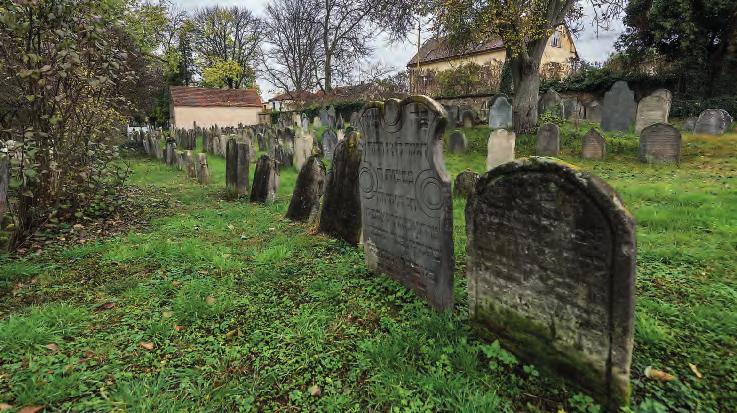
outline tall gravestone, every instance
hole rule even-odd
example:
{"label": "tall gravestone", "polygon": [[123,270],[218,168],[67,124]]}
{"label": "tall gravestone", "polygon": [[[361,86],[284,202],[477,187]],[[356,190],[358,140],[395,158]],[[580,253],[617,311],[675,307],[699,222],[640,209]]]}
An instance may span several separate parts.
{"label": "tall gravestone", "polygon": [[8,210],[8,195],[10,183],[10,155],[4,153],[0,153],[0,225],[2,222],[5,214]]}
{"label": "tall gravestone", "polygon": [[560,152],[560,128],[555,123],[545,123],[538,130],[536,146],[536,154],[539,156],[558,156]]}
{"label": "tall gravestone", "polygon": [[459,111],[459,107],[456,105],[443,105],[446,110],[448,118],[447,127],[450,128],[454,128],[458,127]]}
{"label": "tall gravestone", "polygon": [[173,138],[169,138],[166,142],[165,162],[167,165],[174,166],[176,165],[176,144]]}
{"label": "tall gravestone", "polygon": [[668,123],[670,109],[672,100],[672,96],[671,92],[665,89],[659,89],[640,100],[637,108],[636,129],[636,133],[640,133],[644,129],[649,126],[658,123]]}
{"label": "tall gravestone", "polygon": [[358,245],[360,241],[362,228],[361,205],[358,180],[362,156],[359,133],[351,131],[345,140],[338,143],[334,151],[331,168],[328,174],[319,227],[321,232],[340,238],[352,245]]}
{"label": "tall gravestone", "polygon": [[451,153],[465,153],[467,149],[467,140],[464,133],[459,130],[455,130],[450,134],[449,139],[449,149]]}
{"label": "tall gravestone", "polygon": [[185,167],[188,177],[192,179],[197,179],[196,169],[197,170],[193,153],[191,150],[185,151]]}
{"label": "tall gravestone", "polygon": [[266,139],[263,133],[258,133],[256,136],[257,141],[258,145],[259,151],[267,151],[267,148]]}
{"label": "tall gravestone", "polygon": [[332,160],[335,149],[338,144],[338,138],[335,131],[328,129],[323,132],[322,139],[322,146],[324,153],[325,159]]}
{"label": "tall gravestone", "polygon": [[226,187],[229,191],[238,196],[248,195],[249,187],[250,146],[249,142],[239,142],[233,138],[227,142],[226,159]]}
{"label": "tall gravestone", "polygon": [[265,203],[274,202],[277,196],[279,185],[279,167],[276,161],[270,158],[266,155],[262,155],[256,163],[256,167],[254,177],[250,198],[250,202]]}
{"label": "tall gravestone", "polygon": [[327,112],[327,117],[328,121],[326,125],[327,128],[336,129],[337,122],[337,118],[336,111],[335,107],[331,105],[328,109]]}
{"label": "tall gravestone", "polygon": [[209,168],[207,160],[207,153],[199,153],[196,166],[196,170],[197,180],[199,184],[204,185],[208,185],[210,178]]}
{"label": "tall gravestone", "polygon": [[300,171],[293,192],[286,216],[289,219],[296,221],[308,221],[317,216],[320,208],[320,198],[322,197],[325,185],[326,173],[326,168],[321,159],[317,156],[310,156]]}
{"label": "tall gravestone", "polygon": [[442,152],[442,138],[446,122],[444,109],[432,99],[422,96],[413,96],[401,101],[389,100],[384,103],[371,103],[365,107],[361,117],[362,145],[363,156],[359,178],[366,263],[370,269],[388,274],[425,298],[437,309],[450,309],[453,305],[453,277],[454,263],[452,225],[452,200],[450,179],[445,169]]}
{"label": "tall gravestone", "polygon": [[591,395],[614,411],[627,402],[630,394],[629,378],[633,341],[636,244],[635,223],[619,197],[605,182],[559,161],[543,158],[527,158],[503,165],[483,175],[466,207],[467,239],[467,275],[470,313],[474,323],[479,329],[501,339],[507,348],[538,366],[566,376],[571,381],[588,390]]}
{"label": "tall gravestone", "polygon": [[582,138],[582,158],[590,160],[604,160],[606,157],[606,143],[604,138],[596,129],[592,129]]}
{"label": "tall gravestone", "polygon": [[560,95],[553,89],[548,89],[540,98],[538,104],[538,111],[539,115],[546,113],[550,113],[554,114],[558,116],[563,116],[562,109],[562,99]]}
{"label": "tall gravestone", "polygon": [[459,174],[456,178],[454,182],[453,191],[453,195],[456,197],[466,198],[474,192],[477,183],[479,179],[479,174],[469,169],[466,169]]}
{"label": "tall gravestone", "polygon": [[489,110],[489,127],[492,129],[509,129],[513,127],[512,108],[512,104],[506,96],[500,95],[495,98]]}
{"label": "tall gravestone", "polygon": [[294,142],[294,148],[293,163],[298,172],[300,171],[309,157],[312,155],[314,140],[311,134],[307,134],[302,137],[296,138]]}
{"label": "tall gravestone", "polygon": [[625,81],[617,81],[605,95],[603,103],[601,128],[605,131],[628,131],[635,123],[637,107],[634,93]]}
{"label": "tall gravestone", "polygon": [[313,119],[312,126],[316,129],[322,127],[322,122],[320,117],[319,116],[315,116]]}
{"label": "tall gravestone", "polygon": [[487,146],[487,163],[486,161],[487,170],[491,169],[515,159],[515,152],[516,136],[514,132],[509,131],[502,129],[500,129],[495,131],[491,132]]}
{"label": "tall gravestone", "polygon": [[681,150],[682,138],[681,133],[674,127],[670,125],[662,123],[659,123],[649,126],[643,130],[640,136],[640,148],[639,155],[641,162],[650,163],[679,163]]}
{"label": "tall gravestone", "polygon": [[717,109],[708,109],[702,112],[697,121],[693,132],[697,134],[714,135],[722,135],[728,130],[731,125],[732,119],[730,115],[726,111]]}

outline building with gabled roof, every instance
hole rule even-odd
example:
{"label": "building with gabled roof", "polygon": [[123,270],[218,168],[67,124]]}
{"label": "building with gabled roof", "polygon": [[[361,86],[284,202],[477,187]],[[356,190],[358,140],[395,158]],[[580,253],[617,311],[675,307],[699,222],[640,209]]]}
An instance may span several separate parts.
{"label": "building with gabled roof", "polygon": [[259,123],[259,114],[262,110],[262,103],[258,91],[252,88],[246,89],[224,89],[178,86],[171,86],[170,90],[171,100],[170,105],[171,129],[189,129],[197,126],[205,128],[215,125],[222,127],[236,127],[240,124],[245,125],[254,125]]}

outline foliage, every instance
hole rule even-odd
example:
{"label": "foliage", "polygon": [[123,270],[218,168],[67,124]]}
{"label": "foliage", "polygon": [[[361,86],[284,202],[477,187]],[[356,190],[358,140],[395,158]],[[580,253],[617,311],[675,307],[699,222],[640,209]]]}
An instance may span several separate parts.
{"label": "foliage", "polygon": [[675,118],[698,117],[705,109],[724,109],[734,117],[737,117],[737,95],[735,96],[725,96],[713,98],[701,99],[674,99],[671,107],[670,116]]}
{"label": "foliage", "polygon": [[438,92],[440,96],[462,96],[471,94],[488,93],[494,93],[498,91],[502,72],[502,62],[496,61],[481,66],[475,63],[470,63],[462,64],[457,67],[438,72],[435,76],[435,80],[437,83]]}
{"label": "foliage", "polygon": [[514,92],[513,84],[513,80],[510,63],[505,59],[502,69],[500,82],[499,89],[500,93],[504,94],[508,96],[512,96]]}
{"label": "foliage", "polygon": [[222,88],[229,85],[234,84],[236,79],[243,79],[237,84],[243,83],[243,86],[250,87],[255,81],[252,71],[250,76],[246,77],[244,68],[239,65],[239,63],[233,60],[221,60],[217,58],[213,60],[212,65],[203,69],[202,74],[202,86],[209,87]]}

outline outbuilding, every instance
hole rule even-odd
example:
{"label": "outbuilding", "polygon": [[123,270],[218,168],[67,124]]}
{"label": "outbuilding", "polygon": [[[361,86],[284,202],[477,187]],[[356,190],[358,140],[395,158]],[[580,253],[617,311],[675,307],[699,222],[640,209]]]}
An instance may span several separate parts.
{"label": "outbuilding", "polygon": [[261,99],[256,89],[224,89],[178,86],[171,86],[170,91],[171,96],[170,119],[172,129],[190,129],[196,126],[207,128],[214,125],[221,127],[236,127],[240,125],[255,125],[259,123],[259,113],[263,111]]}

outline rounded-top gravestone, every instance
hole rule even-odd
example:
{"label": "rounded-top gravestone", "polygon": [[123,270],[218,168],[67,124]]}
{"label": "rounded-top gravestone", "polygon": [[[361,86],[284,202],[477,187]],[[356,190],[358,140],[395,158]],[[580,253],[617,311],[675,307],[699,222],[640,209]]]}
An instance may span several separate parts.
{"label": "rounded-top gravestone", "polygon": [[469,169],[466,169],[459,174],[454,181],[453,194],[456,197],[466,198],[472,194],[479,179],[479,174]]}
{"label": "rounded-top gravestone", "polygon": [[489,127],[492,129],[509,129],[513,127],[512,118],[512,105],[509,100],[505,95],[500,95],[495,97],[489,110]]}
{"label": "rounded-top gravestone", "polygon": [[682,138],[681,133],[674,127],[668,124],[658,123],[645,128],[642,132],[640,138],[640,149],[639,156],[641,162],[652,163],[679,163],[680,157]]}
{"label": "rounded-top gravestone", "polygon": [[640,100],[637,110],[636,129],[635,129],[638,134],[644,129],[649,126],[658,123],[667,123],[668,121],[672,98],[672,94],[669,90],[663,89],[659,89]]}
{"label": "rounded-top gravestone", "polygon": [[625,81],[617,81],[605,95],[602,110],[602,119],[601,126],[604,131],[628,131],[635,123],[637,107],[634,93]]}
{"label": "rounded-top gravestone", "polygon": [[582,156],[584,159],[595,160],[604,160],[606,156],[606,143],[604,138],[597,130],[592,128],[582,139]]}
{"label": "rounded-top gravestone", "polygon": [[560,152],[560,128],[555,123],[544,123],[538,130],[536,148],[536,154],[539,156],[558,156]]}
{"label": "rounded-top gravestone", "polygon": [[467,149],[467,140],[464,133],[459,130],[455,130],[450,134],[449,139],[449,149],[451,153],[465,153]]}
{"label": "rounded-top gravestone", "polygon": [[730,128],[732,121],[732,117],[726,111],[719,109],[707,109],[700,115],[696,123],[694,131],[695,134],[714,135],[722,135]]}
{"label": "rounded-top gravestone", "polygon": [[551,113],[558,116],[562,116],[562,99],[560,95],[553,89],[548,89],[545,94],[542,95],[538,103],[538,111],[539,115],[546,113]]}

